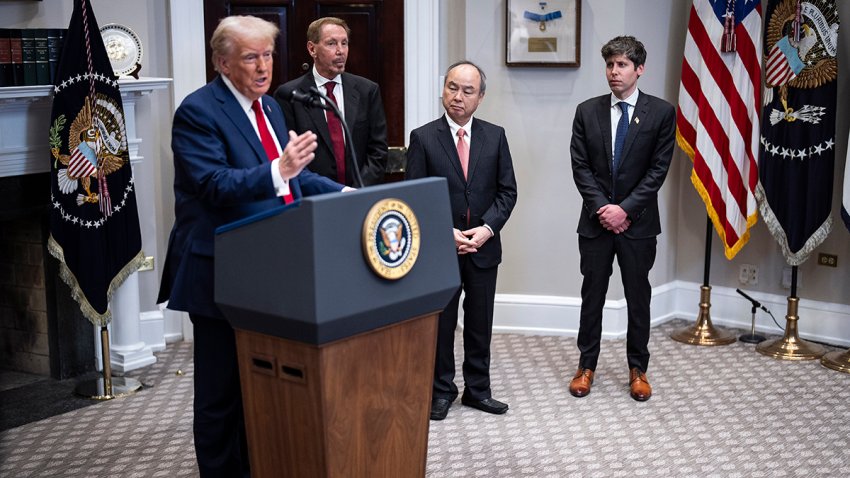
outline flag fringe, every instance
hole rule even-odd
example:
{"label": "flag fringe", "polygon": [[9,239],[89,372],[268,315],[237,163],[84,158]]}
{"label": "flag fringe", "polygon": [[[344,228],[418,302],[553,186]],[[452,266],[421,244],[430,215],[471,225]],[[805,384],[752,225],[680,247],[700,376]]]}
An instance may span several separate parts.
{"label": "flag fringe", "polygon": [[[724,253],[727,260],[732,260],[742,249],[748,242],[750,238],[750,230],[757,222],[759,213],[755,212],[747,217],[747,226],[744,233],[735,244],[729,247],[726,240],[725,231],[718,215],[712,203],[708,192],[693,169],[690,178],[698,194],[702,199],[706,207],[707,213],[718,235],[721,239],[724,246]],[[679,146],[690,158],[692,162],[695,154],[691,146],[680,133],[678,127],[676,131],[677,142]]]}
{"label": "flag fringe", "polygon": [[[48,240],[48,252],[60,262],[60,278],[71,288],[71,296],[79,305],[84,317],[96,326],[103,327],[109,324],[112,318],[112,313],[108,305],[106,311],[102,314],[96,311],[91,305],[80,287],[77,279],[65,262],[63,249],[51,234]],[[144,261],[144,253],[140,250],[115,276],[111,281],[107,293],[107,303],[110,302],[115,292],[129,276],[140,268]]]}
{"label": "flag fringe", "polygon": [[687,154],[691,161],[693,161],[695,154],[693,147],[690,145],[681,133],[679,128],[677,126],[676,133],[676,138],[678,146],[682,149],[685,154]]}
{"label": "flag fringe", "polygon": [[790,266],[798,266],[804,263],[808,259],[810,255],[827,237],[832,229],[833,222],[832,215],[828,215],[826,219],[808,239],[800,250],[795,253],[790,250],[785,232],[782,226],[770,207],[764,190],[760,181],[756,190],[756,196],[760,212],[769,231],[779,245],[783,255]]}

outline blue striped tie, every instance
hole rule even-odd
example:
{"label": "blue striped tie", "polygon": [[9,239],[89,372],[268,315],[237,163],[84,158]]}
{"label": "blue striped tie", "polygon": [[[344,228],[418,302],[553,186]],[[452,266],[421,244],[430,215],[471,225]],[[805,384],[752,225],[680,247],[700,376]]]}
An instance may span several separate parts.
{"label": "blue striped tie", "polygon": [[628,104],[624,100],[616,104],[620,107],[622,113],[617,126],[615,138],[613,161],[612,168],[612,200],[616,200],[616,184],[617,174],[621,158],[622,151],[627,134],[629,125]]}

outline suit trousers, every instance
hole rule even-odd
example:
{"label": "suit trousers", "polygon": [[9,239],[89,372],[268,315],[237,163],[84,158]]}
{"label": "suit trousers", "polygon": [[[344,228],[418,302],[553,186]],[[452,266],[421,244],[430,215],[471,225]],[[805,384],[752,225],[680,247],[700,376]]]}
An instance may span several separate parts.
{"label": "suit trousers", "polygon": [[613,272],[613,260],[616,255],[621,273],[627,307],[628,324],[627,331],[627,357],[629,368],[638,368],[643,371],[647,370],[650,354],[648,348],[650,329],[650,310],[651,290],[648,275],[655,261],[657,241],[655,237],[636,239],[631,239],[623,235],[606,231],[596,237],[591,238],[579,236],[580,268],[583,278],[581,293],[582,299],[579,330],[577,341],[580,354],[580,367],[596,370],[600,348],[603,309],[610,278]]}
{"label": "suit trousers", "polygon": [[190,314],[193,325],[194,343],[194,420],[193,427],[196,455],[201,478],[250,476],[249,462],[234,330],[226,320]]}
{"label": "suit trousers", "polygon": [[498,266],[487,268],[478,268],[468,255],[458,255],[461,279],[461,285],[439,317],[433,392],[433,398],[444,398],[453,401],[457,398],[458,388],[454,382],[455,372],[454,341],[458,318],[458,306],[462,288],[465,295],[463,303],[464,317],[463,339],[464,359],[462,367],[465,387],[464,396],[477,400],[483,400],[491,397],[489,369],[490,365],[490,344],[492,332],[493,313]]}

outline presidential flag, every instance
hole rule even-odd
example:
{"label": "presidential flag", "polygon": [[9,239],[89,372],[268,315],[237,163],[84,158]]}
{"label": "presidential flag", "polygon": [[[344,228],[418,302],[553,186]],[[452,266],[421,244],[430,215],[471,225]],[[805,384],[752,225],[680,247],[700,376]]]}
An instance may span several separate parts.
{"label": "presidential flag", "polygon": [[758,181],[758,145],[761,80],[761,6],[759,0],[694,0],[690,13],[684,56],[677,114],[677,141],[680,147],[693,161],[691,181],[706,205],[706,210],[723,244],[727,259],[732,259],[749,240],[749,229],[757,222],[757,206],[755,191]]}
{"label": "presidential flag", "polygon": [[826,239],[832,227],[831,213],[836,133],[837,61],[839,19],[835,0],[770,0],[767,5],[764,38],[765,83],[759,168],[760,182],[756,193],[764,222],[778,243],[789,265],[799,265],[806,261],[813,250]]}
{"label": "presidential flag", "polygon": [[51,151],[51,208],[49,252],[60,261],[60,276],[69,286],[85,317],[97,326],[105,326],[111,319],[109,301],[122,282],[140,266],[143,260],[140,230],[132,171],[129,159],[122,102],[117,79],[114,75],[89,0],[74,0],[74,9],[59,64],[55,84],[49,140]]}

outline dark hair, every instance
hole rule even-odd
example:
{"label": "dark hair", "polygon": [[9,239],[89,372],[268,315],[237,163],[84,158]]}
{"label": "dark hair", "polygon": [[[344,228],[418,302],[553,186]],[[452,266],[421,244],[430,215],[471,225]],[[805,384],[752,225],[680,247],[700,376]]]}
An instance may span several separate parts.
{"label": "dark hair", "polygon": [[618,36],[607,42],[601,49],[601,55],[606,61],[614,56],[620,55],[624,55],[634,63],[635,68],[645,64],[647,54],[643,44],[632,36]]}
{"label": "dark hair", "polygon": [[486,76],[483,70],[477,65],[470,61],[466,60],[461,60],[449,66],[446,71],[444,79],[444,85],[450,71],[459,66],[466,65],[470,65],[476,68],[480,76],[479,95],[484,95],[486,88]]}

